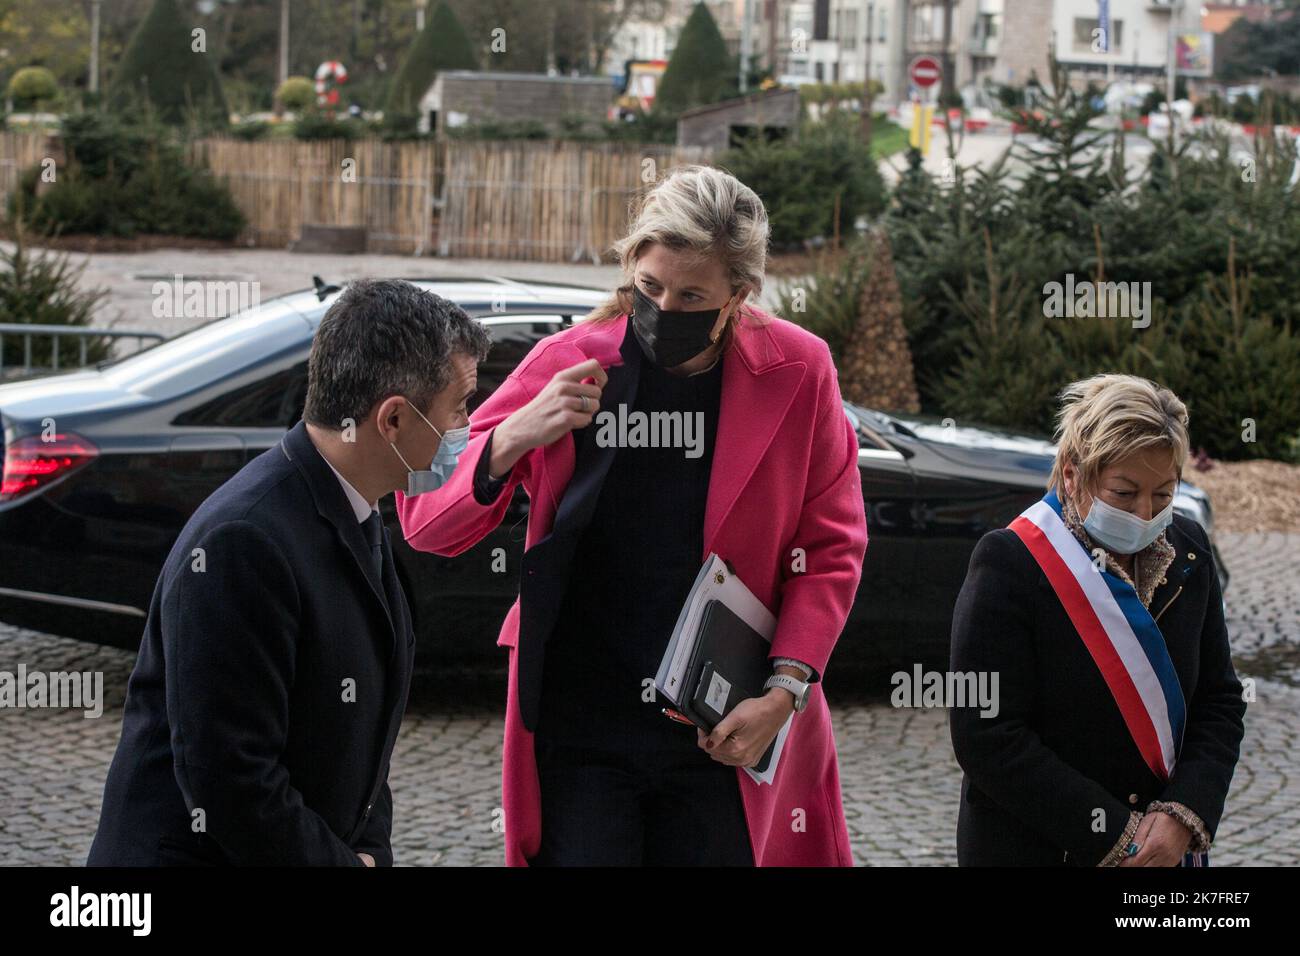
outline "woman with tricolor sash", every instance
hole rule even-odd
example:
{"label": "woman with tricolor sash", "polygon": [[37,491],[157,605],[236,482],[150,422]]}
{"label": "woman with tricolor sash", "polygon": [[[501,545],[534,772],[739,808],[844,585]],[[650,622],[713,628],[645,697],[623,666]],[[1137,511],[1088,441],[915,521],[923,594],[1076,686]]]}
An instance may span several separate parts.
{"label": "woman with tricolor sash", "polygon": [[1221,817],[1244,730],[1242,688],[1231,661],[1219,580],[1207,534],[1196,521],[1173,513],[1173,499],[1189,447],[1186,407],[1171,391],[1139,377],[1108,374],[1073,383],[1062,394],[1057,456],[1046,495],[1003,529],[987,533],[976,547],[954,613],[950,667],[955,672],[998,673],[998,708],[986,718],[979,708],[953,708],[950,733],[963,776],[957,834],[960,865],[1203,866]]}

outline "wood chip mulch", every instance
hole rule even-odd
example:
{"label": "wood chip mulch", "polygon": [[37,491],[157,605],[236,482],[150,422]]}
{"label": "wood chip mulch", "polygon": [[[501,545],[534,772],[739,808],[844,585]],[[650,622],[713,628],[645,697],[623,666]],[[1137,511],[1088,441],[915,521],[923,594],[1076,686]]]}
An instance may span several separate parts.
{"label": "wood chip mulch", "polygon": [[1211,461],[1209,470],[1201,471],[1190,460],[1182,475],[1186,481],[1201,488],[1210,496],[1216,531],[1239,532],[1281,531],[1286,532],[1300,532],[1300,465],[1268,460],[1238,462]]}

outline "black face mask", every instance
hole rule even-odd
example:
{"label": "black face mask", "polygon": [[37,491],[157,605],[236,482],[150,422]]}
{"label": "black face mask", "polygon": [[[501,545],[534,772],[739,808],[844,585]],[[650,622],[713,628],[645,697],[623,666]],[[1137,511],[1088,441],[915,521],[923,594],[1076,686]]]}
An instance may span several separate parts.
{"label": "black face mask", "polygon": [[663,311],[641,291],[640,286],[634,286],[633,332],[647,359],[652,363],[664,368],[672,368],[698,355],[713,344],[709,336],[722,310]]}

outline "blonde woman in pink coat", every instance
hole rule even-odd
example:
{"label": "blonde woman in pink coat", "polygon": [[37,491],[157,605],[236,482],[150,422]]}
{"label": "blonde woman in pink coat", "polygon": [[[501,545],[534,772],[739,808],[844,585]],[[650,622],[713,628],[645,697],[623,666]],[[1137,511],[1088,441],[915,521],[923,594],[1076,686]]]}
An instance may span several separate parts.
{"label": "blonde woman in pink coat", "polygon": [[[519,597],[507,614],[498,641],[510,654],[503,779],[506,862],[511,865],[852,865],[832,728],[820,681],[856,595],[867,538],[855,433],[843,412],[834,364],[823,340],[744,301],[762,288],[770,226],[758,195],[724,170],[689,166],[671,172],[645,195],[628,235],[615,245],[625,277],[608,302],[584,320],[540,342],[472,416],[469,441],[448,481],[432,493],[395,496],[406,540],[415,548],[453,557],[471,547],[500,524],[516,484],[531,498]],[[742,701],[710,734],[666,718],[652,680],[691,582],[709,553],[721,555],[778,620],[769,658],[777,681],[760,696]],[[665,412],[681,424],[676,447],[649,447],[613,424]],[[742,768],[755,765],[793,711],[794,719],[772,784],[756,784]],[[473,359],[461,357],[467,390],[476,382]]]}

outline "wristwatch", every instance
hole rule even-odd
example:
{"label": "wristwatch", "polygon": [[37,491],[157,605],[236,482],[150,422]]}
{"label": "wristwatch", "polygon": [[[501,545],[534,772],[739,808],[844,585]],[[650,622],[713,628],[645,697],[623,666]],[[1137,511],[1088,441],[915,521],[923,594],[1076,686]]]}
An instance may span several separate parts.
{"label": "wristwatch", "polygon": [[774,687],[779,687],[791,693],[794,698],[794,708],[795,712],[801,712],[805,709],[810,692],[811,684],[799,680],[788,675],[774,674],[767,679],[764,685],[764,691]]}

